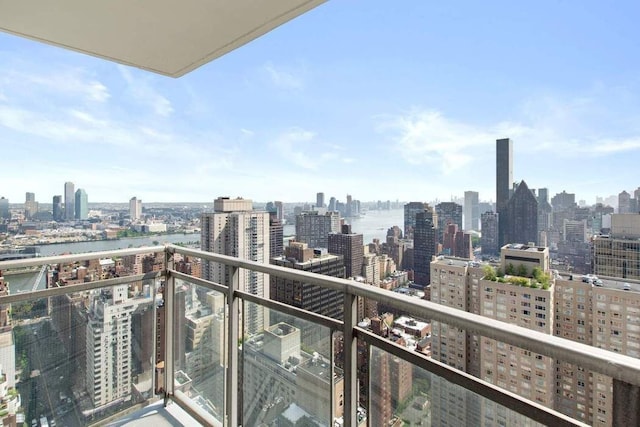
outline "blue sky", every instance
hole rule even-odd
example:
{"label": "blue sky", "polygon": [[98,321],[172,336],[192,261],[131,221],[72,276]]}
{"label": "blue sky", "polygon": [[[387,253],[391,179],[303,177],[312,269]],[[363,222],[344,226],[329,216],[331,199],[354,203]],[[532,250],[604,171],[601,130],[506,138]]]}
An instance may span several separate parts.
{"label": "blue sky", "polygon": [[172,79],[0,33],[0,195],[22,203],[25,191],[33,191],[40,202],[49,202],[54,194],[62,194],[65,180],[87,190],[90,202],[124,202],[134,195],[145,201],[210,201],[219,195],[242,196],[256,200],[312,201],[319,190],[343,200],[348,193],[361,200],[447,200],[468,190],[479,190],[481,200],[495,199],[495,138],[510,137],[515,140],[515,180],[525,179],[531,187],[548,187],[552,195],[565,189],[588,201],[639,186],[640,132],[640,2],[550,1],[536,2],[445,2],[331,1],[243,47],[179,79]]}

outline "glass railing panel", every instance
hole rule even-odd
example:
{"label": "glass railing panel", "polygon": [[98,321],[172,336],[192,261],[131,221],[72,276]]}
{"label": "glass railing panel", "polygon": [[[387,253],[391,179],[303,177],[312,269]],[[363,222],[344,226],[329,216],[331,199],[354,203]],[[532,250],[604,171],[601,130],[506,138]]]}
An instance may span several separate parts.
{"label": "glass railing panel", "polygon": [[344,387],[342,369],[333,365],[331,334],[330,329],[284,313],[245,301],[243,305],[241,329],[244,336],[240,352],[242,371],[242,391],[243,425],[332,425],[333,419],[342,415],[340,411]]}
{"label": "glass railing panel", "polygon": [[227,336],[226,297],[222,293],[181,280],[176,280],[175,287],[174,312],[175,320],[173,328],[174,343],[174,390],[182,392],[193,404],[213,417],[220,423],[224,422],[225,405],[226,361]]}
{"label": "glass railing panel", "polygon": [[2,346],[3,360],[14,360],[15,372],[8,372],[8,379],[14,374],[26,421],[47,419],[51,425],[82,426],[112,417],[136,405],[153,399],[155,341],[156,313],[158,282],[151,280],[128,283],[20,302],[11,304],[11,320],[5,343],[13,336],[13,345]]}
{"label": "glass railing panel", "polygon": [[498,403],[482,397],[471,391],[446,380],[376,347],[371,345],[370,358],[370,408],[369,413],[370,425],[390,425],[425,426],[465,425],[536,426],[540,424]]}

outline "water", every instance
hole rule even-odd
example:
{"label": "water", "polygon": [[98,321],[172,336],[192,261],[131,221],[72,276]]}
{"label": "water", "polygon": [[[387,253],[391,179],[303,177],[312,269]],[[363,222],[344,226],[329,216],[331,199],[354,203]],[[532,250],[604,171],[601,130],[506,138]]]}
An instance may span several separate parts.
{"label": "water", "polygon": [[[132,238],[125,238],[117,240],[108,240],[45,245],[39,245],[41,256],[52,256],[64,254],[92,252],[125,249],[131,247],[154,246],[155,244],[174,243],[182,243],[187,244],[200,240],[200,234],[170,234],[166,235]],[[6,274],[5,278],[8,283],[11,293],[28,292],[35,290],[44,289],[46,284],[46,279],[44,274],[34,289],[34,284],[38,276],[38,272],[28,272],[17,274]]]}
{"label": "water", "polygon": [[79,253],[125,249],[131,247],[154,246],[154,242],[161,245],[165,243],[187,243],[201,240],[199,234],[171,234],[155,236],[130,238],[124,238],[117,240],[108,240],[81,242],[66,243],[62,244],[42,245],[39,246],[41,256],[51,256],[72,253]]}
{"label": "water", "polygon": [[[351,224],[352,228],[352,232],[363,234],[363,240],[365,244],[370,243],[375,238],[379,239],[383,242],[386,241],[387,230],[395,225],[403,229],[404,225],[404,209],[396,209],[394,210],[377,210],[369,211],[364,215],[358,218],[345,219],[345,222]],[[295,235],[295,224],[284,225],[284,235]]]}

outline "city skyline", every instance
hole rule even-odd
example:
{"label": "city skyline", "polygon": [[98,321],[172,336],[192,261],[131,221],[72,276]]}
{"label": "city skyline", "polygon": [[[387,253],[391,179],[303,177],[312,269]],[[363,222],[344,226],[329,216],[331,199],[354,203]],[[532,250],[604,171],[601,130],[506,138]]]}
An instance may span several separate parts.
{"label": "city skyline", "polygon": [[[497,138],[513,138],[515,181],[526,180],[531,188],[548,187],[551,194],[566,190],[593,204],[596,194],[604,196],[636,188],[635,182],[622,186],[640,151],[638,76],[640,62],[632,53],[639,31],[632,19],[640,6],[630,1],[610,6],[593,1],[576,6],[560,3],[545,8],[505,3],[478,5],[415,4],[402,9],[382,2],[370,2],[365,9],[349,3],[330,2],[188,76],[174,80],[4,34],[0,34],[0,135],[7,158],[0,195],[18,202],[30,190],[43,202],[60,193],[60,182],[82,183],[96,202],[122,202],[122,192],[153,202],[212,201],[219,193],[261,200],[312,201],[316,190],[342,198],[348,192],[363,200],[447,200],[468,190],[479,191],[481,200],[494,199],[494,145]],[[162,173],[168,173],[168,184],[158,185]],[[414,182],[423,183],[416,192]]]}

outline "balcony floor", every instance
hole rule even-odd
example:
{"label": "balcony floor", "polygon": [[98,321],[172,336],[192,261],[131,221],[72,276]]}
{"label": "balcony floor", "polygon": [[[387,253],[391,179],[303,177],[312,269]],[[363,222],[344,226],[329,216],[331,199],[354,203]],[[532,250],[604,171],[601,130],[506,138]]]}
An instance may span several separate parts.
{"label": "balcony floor", "polygon": [[112,427],[171,427],[192,426],[199,424],[175,403],[169,403],[165,409],[162,400],[132,413],[128,414],[123,418],[106,425]]}

